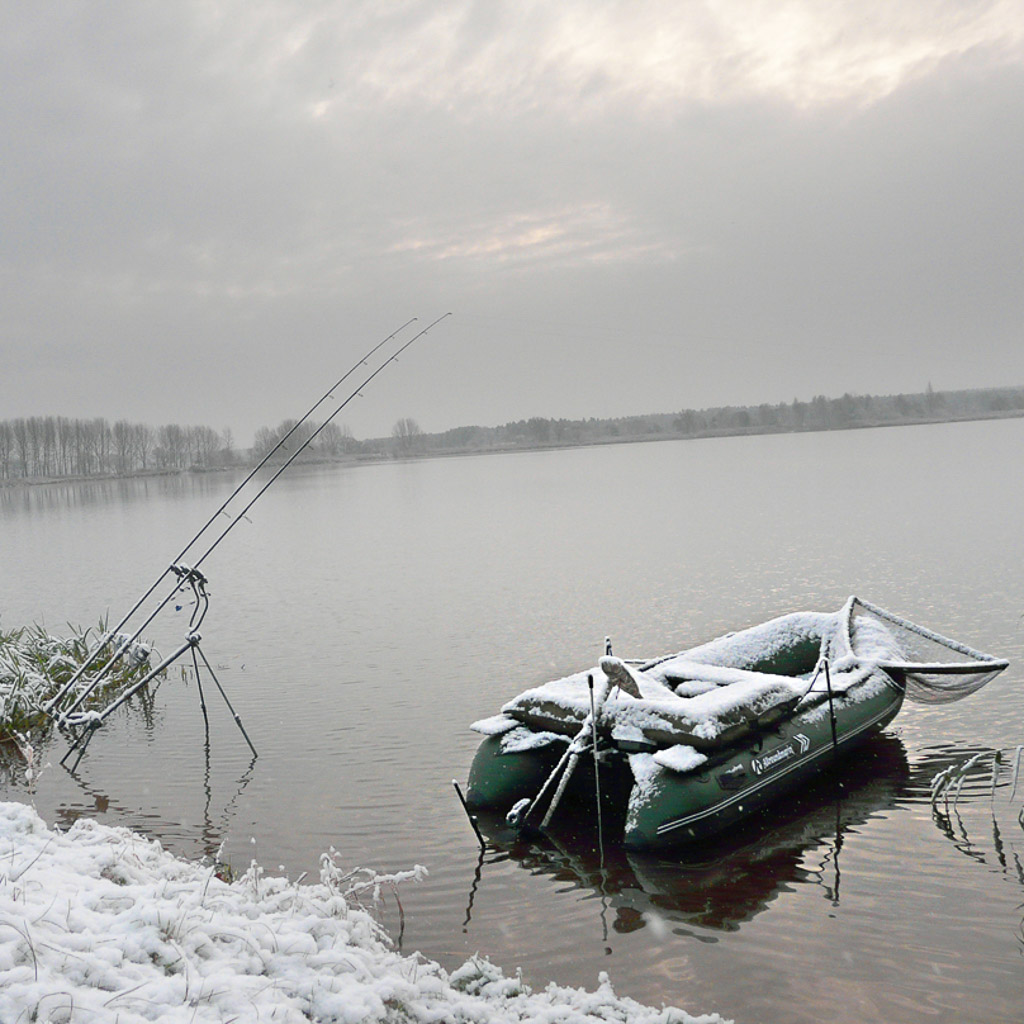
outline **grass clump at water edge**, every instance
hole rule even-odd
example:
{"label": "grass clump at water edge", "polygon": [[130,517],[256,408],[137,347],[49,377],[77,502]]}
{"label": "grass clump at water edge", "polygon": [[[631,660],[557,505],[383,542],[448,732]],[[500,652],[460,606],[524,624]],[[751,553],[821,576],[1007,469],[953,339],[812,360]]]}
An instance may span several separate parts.
{"label": "grass clump at water edge", "polygon": [[[89,681],[109,664],[125,637],[107,632],[105,623],[101,621],[97,627],[82,628],[69,625],[70,635],[56,638],[40,625],[27,626],[7,631],[0,629],[0,743],[16,740],[31,730],[44,729],[52,722],[43,709],[82,666],[98,646],[100,651],[73,689],[76,694],[89,685]],[[125,687],[139,680],[148,671],[151,649],[145,644],[134,641],[84,702],[82,711],[102,702]]]}

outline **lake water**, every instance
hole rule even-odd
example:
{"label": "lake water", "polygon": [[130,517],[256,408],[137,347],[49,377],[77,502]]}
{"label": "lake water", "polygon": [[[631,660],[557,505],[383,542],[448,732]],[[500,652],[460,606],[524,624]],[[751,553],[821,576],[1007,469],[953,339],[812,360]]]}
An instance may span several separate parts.
{"label": "lake water", "polygon": [[[425,863],[430,878],[402,889],[403,945],[453,967],[478,950],[531,982],[592,985],[606,969],[619,993],[754,1022],[1020,1022],[1024,1014],[1024,834],[1005,787],[993,801],[982,783],[966,789],[950,814],[933,814],[927,790],[935,772],[978,751],[1024,744],[1024,473],[1024,419],[827,433],[681,441],[289,471],[205,563],[213,597],[202,644],[260,753],[256,763],[216,694],[207,691],[211,723],[207,745],[195,684],[173,670],[147,708],[130,708],[97,734],[74,775],[57,765],[63,746],[45,751],[50,766],[31,793],[8,771],[6,794],[35,804],[48,821],[66,825],[83,814],[142,830],[187,857],[213,853],[222,842],[231,864],[316,873],[319,854],[333,845],[345,863],[393,871]],[[666,653],[790,610],[838,608],[851,592],[1012,662],[1010,669],[979,694],[944,708],[908,704],[885,735],[811,792],[692,863],[526,845],[489,850],[482,859],[450,784],[465,777],[478,738],[466,727],[526,686],[595,663],[608,633],[621,657]],[[124,613],[232,489],[234,479],[217,475],[0,490],[0,627],[43,621],[53,631]],[[190,609],[186,607],[149,632],[164,652],[181,642]],[[397,936],[399,912],[390,903],[384,924]]]}

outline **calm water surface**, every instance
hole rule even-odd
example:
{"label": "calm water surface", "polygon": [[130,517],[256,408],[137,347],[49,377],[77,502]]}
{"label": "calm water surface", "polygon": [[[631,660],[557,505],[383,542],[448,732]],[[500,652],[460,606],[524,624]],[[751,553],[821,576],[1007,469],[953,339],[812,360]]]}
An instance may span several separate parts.
{"label": "calm water surface", "polygon": [[[1005,790],[994,801],[976,785],[948,816],[933,814],[926,794],[935,772],[978,751],[1024,744],[1024,532],[1022,526],[1024,419],[981,423],[650,444],[297,471],[282,478],[205,564],[214,597],[202,643],[261,754],[255,764],[223,705],[213,698],[208,745],[194,683],[172,672],[149,707],[129,709],[98,734],[74,776],[56,765],[64,749],[56,746],[33,795],[8,772],[6,795],[34,802],[47,821],[67,824],[83,814],[144,830],[188,857],[214,852],[222,842],[233,865],[316,872],[319,854],[333,845],[346,863],[392,870],[425,863],[430,879],[402,891],[407,923],[401,945],[453,966],[478,949],[532,981],[594,985],[598,971],[608,970],[618,991],[648,1002],[719,1011],[741,1022],[1000,1022],[1024,1018],[1024,834]],[[609,633],[623,657],[661,654],[796,608],[837,609],[851,592],[1014,662],[1009,671],[972,699],[940,709],[908,705],[887,732],[833,778],[692,862],[649,860],[610,849],[602,862],[589,844],[491,848],[482,860],[449,783],[465,775],[478,739],[466,727],[524,687],[595,662]],[[232,479],[209,476],[0,490],[0,626],[43,621],[54,631],[124,612],[231,490]],[[163,651],[181,642],[189,607],[153,630]],[[397,935],[398,914],[392,905],[384,922]]]}

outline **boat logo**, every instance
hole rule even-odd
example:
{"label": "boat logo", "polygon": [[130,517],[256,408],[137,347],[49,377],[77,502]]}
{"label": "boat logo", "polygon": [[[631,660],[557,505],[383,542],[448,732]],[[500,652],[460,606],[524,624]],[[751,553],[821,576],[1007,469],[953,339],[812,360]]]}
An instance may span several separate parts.
{"label": "boat logo", "polygon": [[772,770],[791,759],[807,752],[811,745],[809,738],[802,734],[797,734],[794,738],[785,744],[776,748],[761,756],[751,758],[750,767],[757,776]]}

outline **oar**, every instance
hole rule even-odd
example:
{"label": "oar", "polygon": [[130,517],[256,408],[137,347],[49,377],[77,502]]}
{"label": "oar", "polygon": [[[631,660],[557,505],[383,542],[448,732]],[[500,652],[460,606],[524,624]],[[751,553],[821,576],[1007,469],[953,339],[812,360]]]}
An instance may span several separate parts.
{"label": "oar", "polygon": [[[594,749],[596,755],[596,722],[597,712],[616,687],[636,698],[640,698],[641,694],[635,673],[618,658],[607,655],[600,659],[600,667],[607,680],[597,694],[591,693],[592,711],[585,719],[533,800],[524,799],[515,805],[505,818],[512,827],[521,828],[557,778],[559,783],[556,792],[541,824],[542,829],[546,828],[561,799],[569,780],[574,772],[580,755],[592,733]],[[588,675],[588,685],[593,686],[593,676]],[[606,638],[606,651],[609,644]]]}
{"label": "oar", "polygon": [[593,709],[584,721],[583,725],[571,743],[569,749],[569,758],[552,801],[540,826],[542,830],[547,828],[560,802],[566,788],[575,770],[587,742],[592,736],[595,747],[595,770],[596,768],[597,712],[611,691],[611,680],[607,678],[595,700],[592,675],[588,675],[588,685],[591,690],[591,705]]}
{"label": "oar", "polygon": [[528,817],[539,803],[555,779],[561,772],[572,752],[573,744],[587,726],[586,720],[578,732],[568,743],[564,752],[555,767],[548,776],[533,800],[524,798],[516,803],[506,816],[506,821],[512,826],[518,828],[524,827]]}

